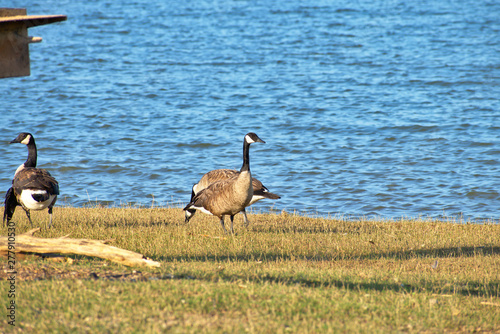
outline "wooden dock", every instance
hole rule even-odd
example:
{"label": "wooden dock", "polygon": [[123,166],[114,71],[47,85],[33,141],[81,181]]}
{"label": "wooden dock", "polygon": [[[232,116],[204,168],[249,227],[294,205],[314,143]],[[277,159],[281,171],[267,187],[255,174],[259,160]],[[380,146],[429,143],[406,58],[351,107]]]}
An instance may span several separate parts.
{"label": "wooden dock", "polygon": [[26,76],[30,75],[29,43],[37,43],[42,41],[42,37],[32,37],[28,36],[28,28],[64,21],[68,18],[64,15],[27,15],[26,9],[8,8],[0,8],[0,78]]}

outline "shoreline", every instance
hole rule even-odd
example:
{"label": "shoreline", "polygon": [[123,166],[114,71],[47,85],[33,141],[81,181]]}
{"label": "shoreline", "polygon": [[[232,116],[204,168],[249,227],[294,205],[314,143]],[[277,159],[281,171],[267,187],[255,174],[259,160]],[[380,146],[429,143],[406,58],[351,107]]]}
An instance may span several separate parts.
{"label": "shoreline", "polygon": [[[351,221],[361,221],[384,222],[389,223],[403,221],[418,221],[431,222],[436,221],[457,224],[476,224],[480,225],[487,224],[500,224],[500,218],[484,218],[466,219],[462,216],[445,216],[441,215],[434,217],[421,215],[413,217],[406,216],[400,217],[386,217],[375,215],[359,215],[335,213],[336,214],[321,214],[295,210],[291,211],[281,210],[275,210],[271,207],[267,210],[255,209],[250,206],[246,208],[247,214],[252,215],[277,215],[284,214],[297,216],[314,219],[325,219]],[[53,210],[62,209],[134,209],[138,210],[159,209],[177,209],[182,210],[186,203],[178,202],[164,205],[155,205],[154,202],[151,206],[132,203],[105,205],[98,203],[91,203],[80,206],[62,205],[58,207],[57,203]],[[237,214],[235,218],[241,215]]]}

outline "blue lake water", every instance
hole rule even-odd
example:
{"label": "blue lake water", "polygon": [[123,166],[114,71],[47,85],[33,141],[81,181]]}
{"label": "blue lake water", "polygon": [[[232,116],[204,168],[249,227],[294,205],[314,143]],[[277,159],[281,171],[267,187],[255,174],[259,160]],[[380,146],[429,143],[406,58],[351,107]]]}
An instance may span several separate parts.
{"label": "blue lake water", "polygon": [[416,217],[454,217],[462,220],[500,219],[500,2],[496,1],[280,1],[156,1],[146,0],[100,1],[15,1],[7,6],[28,8],[28,14],[67,14],[66,22],[31,28],[30,36],[41,36],[44,42],[31,45],[31,77],[0,79],[0,196],[4,196],[16,169],[28,156],[25,146],[7,144],[20,132],[32,132],[37,140],[40,167],[46,168],[59,180],[61,191],[59,205],[83,206],[88,203],[181,206],[189,201],[191,186],[207,171],[219,168],[240,168],[243,134],[253,131],[268,143],[251,145],[251,171],[272,191],[283,196],[279,201],[263,200],[253,206],[256,211],[283,210],[315,215],[363,216],[381,218]]}

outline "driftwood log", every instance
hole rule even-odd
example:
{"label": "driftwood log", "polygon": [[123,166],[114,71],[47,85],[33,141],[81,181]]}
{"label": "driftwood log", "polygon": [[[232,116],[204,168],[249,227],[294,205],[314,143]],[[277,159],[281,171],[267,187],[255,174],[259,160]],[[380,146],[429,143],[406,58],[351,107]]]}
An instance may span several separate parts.
{"label": "driftwood log", "polygon": [[[15,249],[11,245],[10,252],[23,253],[50,254],[75,254],[101,258],[125,265],[130,266],[138,266],[159,267],[160,263],[146,258],[141,254],[131,251],[108,245],[103,241],[87,239],[70,239],[65,236],[63,237],[51,239],[34,237],[33,234],[41,229],[36,228],[16,236],[14,241],[10,243]],[[9,240],[7,236],[0,236],[0,253],[7,253],[9,249]]]}

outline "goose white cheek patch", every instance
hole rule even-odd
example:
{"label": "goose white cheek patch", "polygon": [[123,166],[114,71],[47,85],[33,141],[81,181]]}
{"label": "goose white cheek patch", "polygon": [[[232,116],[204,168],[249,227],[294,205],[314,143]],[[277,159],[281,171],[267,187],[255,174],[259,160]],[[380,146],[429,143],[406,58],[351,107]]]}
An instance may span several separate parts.
{"label": "goose white cheek patch", "polygon": [[199,210],[204,213],[209,215],[213,215],[212,213],[203,207],[194,207],[194,208]]}
{"label": "goose white cheek patch", "polygon": [[255,142],[250,136],[246,135],[245,137],[245,141],[250,144],[252,143],[256,143]]}
{"label": "goose white cheek patch", "polygon": [[260,200],[266,198],[263,196],[254,195],[251,200],[249,204],[247,205],[251,205],[255,203]]}
{"label": "goose white cheek patch", "polygon": [[198,184],[196,184],[192,187],[192,191],[196,194],[200,191],[202,190],[198,190]]}
{"label": "goose white cheek patch", "polygon": [[32,137],[28,135],[28,136],[20,142],[23,144],[28,145],[29,142],[31,138]]}

